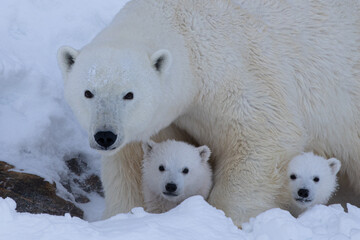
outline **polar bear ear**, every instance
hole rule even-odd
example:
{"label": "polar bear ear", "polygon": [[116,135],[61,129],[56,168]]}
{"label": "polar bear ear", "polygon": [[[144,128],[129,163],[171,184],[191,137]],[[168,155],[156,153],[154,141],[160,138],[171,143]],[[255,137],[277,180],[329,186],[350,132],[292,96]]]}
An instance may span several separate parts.
{"label": "polar bear ear", "polygon": [[204,145],[197,148],[197,149],[199,152],[199,154],[201,158],[202,162],[207,162],[209,160],[211,153],[211,152],[208,146]]}
{"label": "polar bear ear", "polygon": [[144,154],[144,155],[148,155],[152,150],[154,146],[156,143],[154,141],[150,140],[146,141],[148,142],[144,142],[142,143],[142,147]]}
{"label": "polar bear ear", "polygon": [[339,172],[341,166],[341,162],[337,159],[336,158],[332,158],[328,160],[328,163],[331,169],[332,174],[335,175]]}
{"label": "polar bear ear", "polygon": [[77,56],[78,56],[79,53],[80,52],[75,49],[68,46],[62,46],[58,51],[57,57],[58,63],[59,66],[62,72],[63,76],[66,76],[70,71],[72,67],[75,62]]}
{"label": "polar bear ear", "polygon": [[171,54],[168,50],[164,49],[162,49],[152,54],[151,59],[151,63],[154,68],[157,72],[162,73],[166,72],[168,70],[172,63],[172,58]]}

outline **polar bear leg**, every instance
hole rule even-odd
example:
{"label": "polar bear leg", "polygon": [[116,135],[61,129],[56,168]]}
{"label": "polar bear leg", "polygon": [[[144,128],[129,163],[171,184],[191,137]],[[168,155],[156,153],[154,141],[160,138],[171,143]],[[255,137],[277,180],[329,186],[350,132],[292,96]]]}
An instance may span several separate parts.
{"label": "polar bear leg", "polygon": [[[119,213],[124,213],[129,212],[133,207],[143,206],[143,200],[141,182],[141,163],[143,158],[143,154],[141,146],[141,143],[129,143],[117,153],[111,156],[104,156],[102,159],[102,179],[105,195],[105,201],[106,207],[103,216],[104,219],[115,215]],[[154,141],[159,142],[169,139],[174,139],[180,141],[184,141],[196,145],[195,141],[184,131],[173,125],[171,125],[164,129],[152,138]]]}
{"label": "polar bear leg", "polygon": [[142,206],[143,201],[141,191],[141,165],[142,155],[141,148],[139,143],[131,143],[122,148],[119,152],[112,156],[107,156],[102,158],[102,170],[101,177],[105,195],[105,210],[103,214],[104,219],[108,218],[119,213],[125,213],[130,211],[133,207]]}
{"label": "polar bear leg", "polygon": [[[239,226],[243,223],[249,220],[250,217],[254,217],[264,211],[276,207],[288,208],[288,203],[291,201],[287,193],[286,195],[286,174],[284,174],[288,160],[279,161],[272,170],[268,164],[271,160],[265,161],[257,156],[256,160],[251,157],[244,160],[243,158],[231,159],[227,159],[223,162],[232,163],[232,164],[222,169],[215,172],[214,186],[208,200],[215,207],[224,211],[226,215],[232,219],[235,225]],[[288,159],[291,159],[289,154]]]}

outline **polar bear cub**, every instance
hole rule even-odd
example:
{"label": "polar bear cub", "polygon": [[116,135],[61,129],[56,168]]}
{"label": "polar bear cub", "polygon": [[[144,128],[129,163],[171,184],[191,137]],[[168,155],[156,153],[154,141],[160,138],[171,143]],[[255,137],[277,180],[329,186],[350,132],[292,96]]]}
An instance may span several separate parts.
{"label": "polar bear cub", "polygon": [[292,203],[290,211],[296,216],[298,215],[307,209],[317,204],[326,204],[337,188],[337,180],[336,175],[340,169],[341,165],[340,161],[335,158],[328,159],[315,155],[310,152],[308,153],[304,153],[293,158],[289,164],[288,169],[289,190],[291,194]]}
{"label": "polar bear cub", "polygon": [[212,172],[208,161],[211,153],[210,149],[206,146],[195,147],[187,143],[173,140],[168,140],[160,143],[156,143],[150,140],[142,145],[144,156],[142,171],[142,183],[144,198],[145,209],[149,212],[156,213],[160,213],[165,212],[176,206],[188,197],[196,195],[200,195],[207,199],[212,185]]}

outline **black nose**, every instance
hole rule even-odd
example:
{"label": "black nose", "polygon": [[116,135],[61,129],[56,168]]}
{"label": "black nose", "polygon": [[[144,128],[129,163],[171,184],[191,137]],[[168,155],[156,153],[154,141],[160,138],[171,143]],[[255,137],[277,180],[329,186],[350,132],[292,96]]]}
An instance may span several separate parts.
{"label": "black nose", "polygon": [[309,195],[309,190],[307,189],[299,189],[298,191],[298,195],[303,198],[307,198]]}
{"label": "black nose", "polygon": [[101,146],[105,148],[107,148],[114,144],[115,140],[116,142],[117,136],[113,132],[107,131],[100,131],[102,132],[97,132],[94,136],[96,142]]}
{"label": "black nose", "polygon": [[172,193],[176,191],[177,187],[177,185],[172,183],[168,183],[169,184],[166,184],[165,188],[167,189],[165,190]]}

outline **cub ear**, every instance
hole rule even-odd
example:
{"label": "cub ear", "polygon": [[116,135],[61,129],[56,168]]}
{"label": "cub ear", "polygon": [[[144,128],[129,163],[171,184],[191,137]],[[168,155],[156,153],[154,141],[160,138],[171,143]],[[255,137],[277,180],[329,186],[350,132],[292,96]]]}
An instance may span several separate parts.
{"label": "cub ear", "polygon": [[70,71],[73,65],[74,64],[79,53],[80,52],[71,47],[67,46],[64,46],[59,48],[57,55],[58,64],[62,72],[63,76],[66,76]]}
{"label": "cub ear", "polygon": [[328,163],[331,169],[331,173],[334,175],[336,175],[339,171],[341,166],[341,162],[337,159],[336,158],[332,158],[328,160]]}
{"label": "cub ear", "polygon": [[154,141],[150,140],[146,141],[148,142],[144,142],[142,143],[142,147],[144,154],[144,155],[148,155],[152,150],[154,146],[156,143]]}
{"label": "cub ear", "polygon": [[201,161],[203,162],[207,162],[209,160],[211,153],[211,152],[208,146],[204,145],[197,148],[197,149],[199,152],[200,158],[201,156]]}
{"label": "cub ear", "polygon": [[171,54],[168,50],[164,49],[161,49],[152,54],[151,58],[151,63],[154,68],[157,72],[162,73],[166,72],[170,67],[172,63],[172,58]]}

